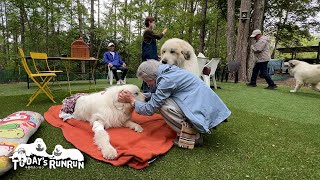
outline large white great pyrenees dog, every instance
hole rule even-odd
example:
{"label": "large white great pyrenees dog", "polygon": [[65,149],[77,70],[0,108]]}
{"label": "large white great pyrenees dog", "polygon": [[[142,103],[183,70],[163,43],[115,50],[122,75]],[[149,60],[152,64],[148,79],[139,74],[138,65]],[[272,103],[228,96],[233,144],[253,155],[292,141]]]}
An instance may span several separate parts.
{"label": "large white great pyrenees dog", "polygon": [[293,76],[294,76],[296,83],[295,87],[292,91],[291,89],[290,92],[296,92],[305,84],[311,84],[313,90],[320,91],[320,83],[319,85],[320,79],[320,65],[313,65],[302,61],[296,60],[291,60],[289,61],[284,63],[284,65],[289,67],[289,73]]}
{"label": "large white great pyrenees dog", "polygon": [[76,102],[74,113],[74,117],[79,120],[88,121],[92,125],[92,129],[94,133],[94,141],[95,143],[101,151],[104,158],[107,159],[113,159],[117,156],[117,152],[115,148],[110,144],[109,136],[105,129],[116,127],[127,127],[136,131],[137,132],[142,132],[143,128],[138,124],[130,120],[133,109],[132,105],[129,103],[122,103],[118,102],[118,95],[121,91],[126,90],[130,91],[135,97],[139,101],[143,101],[145,100],[143,95],[138,87],[134,85],[126,84],[128,85],[115,86],[108,88],[104,91],[83,96],[80,97]]}
{"label": "large white great pyrenees dog", "polygon": [[176,65],[181,68],[185,69],[192,73],[198,77],[200,76],[200,74],[198,64],[197,57],[192,46],[187,42],[181,39],[175,38],[173,38],[168,40],[162,45],[161,50],[161,62],[165,64],[172,64]]}

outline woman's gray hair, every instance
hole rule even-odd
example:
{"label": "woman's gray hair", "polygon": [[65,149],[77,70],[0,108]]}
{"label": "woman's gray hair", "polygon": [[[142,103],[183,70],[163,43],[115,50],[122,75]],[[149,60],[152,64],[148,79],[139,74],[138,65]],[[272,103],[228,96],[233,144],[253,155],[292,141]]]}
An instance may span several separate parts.
{"label": "woman's gray hair", "polygon": [[144,80],[155,80],[157,77],[157,73],[158,69],[161,64],[159,61],[153,60],[148,60],[141,63],[137,70],[136,76]]}

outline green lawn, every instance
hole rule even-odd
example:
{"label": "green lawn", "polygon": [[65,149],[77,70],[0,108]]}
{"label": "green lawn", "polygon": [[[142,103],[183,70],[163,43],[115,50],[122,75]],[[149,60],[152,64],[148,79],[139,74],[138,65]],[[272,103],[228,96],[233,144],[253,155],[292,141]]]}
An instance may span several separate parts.
{"label": "green lawn", "polygon": [[[137,170],[127,167],[116,167],[106,163],[95,160],[85,154],[85,169],[80,170],[63,168],[57,169],[38,169],[30,170],[21,168],[7,173],[0,179],[125,179],[300,179],[320,179],[320,108],[320,93],[304,88],[298,93],[289,93],[290,87],[280,87],[275,91],[262,89],[267,85],[259,85],[255,88],[247,87],[243,84],[225,83],[217,83],[221,87],[216,92],[232,111],[229,121],[218,126],[217,130],[204,136],[205,146],[191,150],[187,150],[174,147],[165,155],[143,170]],[[23,110],[32,110],[43,114],[53,104],[43,94],[28,107],[25,106],[30,95],[36,87],[28,90],[25,83],[18,84],[0,85],[0,117],[4,117],[16,111]],[[43,138],[48,148],[47,152],[52,152],[55,145],[60,144],[67,149],[74,147],[64,139],[60,129],[55,128],[45,121],[30,140],[32,143],[37,136]],[[72,86],[73,92],[91,92],[103,89],[107,83],[106,80],[100,80],[96,86],[92,85],[89,90],[88,82],[84,81]],[[57,102],[61,102],[69,94],[63,82],[62,88],[54,85],[53,92],[56,96]],[[134,83],[140,86],[141,82],[136,79],[128,79],[128,83]]]}

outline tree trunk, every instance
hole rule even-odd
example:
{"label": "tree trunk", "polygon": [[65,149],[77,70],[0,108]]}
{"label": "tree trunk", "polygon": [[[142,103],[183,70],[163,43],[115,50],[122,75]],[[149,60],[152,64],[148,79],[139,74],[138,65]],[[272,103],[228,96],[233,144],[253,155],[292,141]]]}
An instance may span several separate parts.
{"label": "tree trunk", "polygon": [[94,53],[93,55],[94,49],[94,0],[91,0],[91,13],[90,22],[91,26],[90,27],[90,57],[94,57]]}
{"label": "tree trunk", "polygon": [[[6,26],[5,25],[6,29],[5,30],[6,34],[5,38],[6,46],[7,58],[8,62],[9,62],[11,58],[10,57],[10,45],[9,41],[10,37],[10,34],[7,28],[8,26],[8,14],[6,1],[4,1],[5,5],[4,3],[5,18],[6,16],[5,20]],[[15,50],[17,49],[16,47]],[[14,32],[13,33],[14,35]]]}
{"label": "tree trunk", "polygon": [[114,0],[113,6],[114,12],[114,40],[116,40],[117,32],[117,5],[118,1],[116,0]]}
{"label": "tree trunk", "polygon": [[48,10],[49,12],[48,1],[49,0],[45,1],[45,30],[46,30],[45,34],[46,32],[45,39],[46,53],[48,53],[48,51],[49,43],[48,45],[49,39],[49,14]]}
{"label": "tree trunk", "polygon": [[203,0],[203,3],[201,12],[202,16],[201,21],[200,38],[199,36],[200,40],[200,43],[198,51],[204,53],[205,41],[205,35],[206,31],[205,27],[206,21],[206,15],[208,0]]}
{"label": "tree trunk", "polygon": [[20,3],[20,8],[19,6],[20,12],[20,23],[21,43],[23,49],[24,49],[25,39],[25,18],[24,5],[23,1],[21,2]]}
{"label": "tree trunk", "polygon": [[[247,80],[247,62],[246,62],[248,54],[248,46],[249,26],[249,20],[243,20],[239,19],[239,23],[237,41],[236,48],[236,52],[235,56],[237,60],[239,60],[241,64],[240,68],[239,77],[240,80],[245,81]],[[241,3],[240,10],[250,12],[251,4],[251,0],[242,0]]]}
{"label": "tree trunk", "polygon": [[235,54],[235,0],[228,0],[227,20],[227,61],[229,62],[235,60],[234,58]]}
{"label": "tree trunk", "polygon": [[[129,21],[128,25],[129,23],[128,28],[128,33],[129,31],[128,36],[128,41],[127,39],[129,46],[131,43],[131,32],[130,34],[131,30],[131,26],[130,25],[132,21],[132,17],[133,16],[129,15],[129,20],[127,21]],[[128,48],[128,55],[127,64],[130,64],[131,58],[130,60],[131,54],[130,56],[131,51],[130,53],[131,48]],[[131,0],[129,0],[129,4],[131,4]],[[131,12],[128,13],[131,14]]]}
{"label": "tree trunk", "polygon": [[217,15],[215,26],[215,32],[214,47],[214,55],[215,57],[219,57],[219,53],[218,46],[219,42],[218,41],[219,37],[218,39],[219,27],[219,15]]}
{"label": "tree trunk", "polygon": [[[7,53],[6,48],[7,45],[6,36],[7,38],[6,34],[6,30],[7,24],[5,24],[5,22],[4,18],[7,18],[6,13],[6,8],[5,6],[6,2],[4,1],[0,3],[1,22],[1,25],[0,26],[2,30],[2,37],[4,37],[3,40],[4,40],[3,44],[2,49],[4,56],[5,57],[7,57]],[[7,63],[7,58],[4,58],[4,60],[3,64],[0,63],[0,70],[2,69],[2,64],[3,66],[4,68]],[[1,44],[0,46],[1,48]]]}
{"label": "tree trunk", "polygon": [[[82,12],[82,4],[81,6],[80,0],[77,0],[77,11],[78,15],[79,27],[79,36],[82,37],[83,37],[83,27]],[[85,61],[81,62],[81,72],[84,73],[85,73],[85,62],[83,62]]]}
{"label": "tree trunk", "polygon": [[191,44],[192,44],[193,34],[193,27],[194,15],[195,9],[194,4],[194,0],[190,0],[189,18],[188,33],[188,37],[187,41]]}
{"label": "tree trunk", "polygon": [[[124,47],[128,47],[127,46],[127,44],[130,44],[127,41],[128,38],[126,37],[130,34],[128,30],[128,26],[127,22],[128,16],[127,10],[128,12],[128,0],[125,0],[124,3],[124,23],[123,27],[124,27],[123,31]],[[126,53],[125,52],[126,57],[125,58],[126,63],[129,63],[129,53]],[[126,50],[126,52],[127,52],[127,48],[125,48]]]}
{"label": "tree trunk", "polygon": [[83,27],[82,14],[82,10],[81,6],[82,8],[80,1],[81,0],[77,0],[77,11],[78,15],[79,29],[79,36],[82,37],[83,37]]}
{"label": "tree trunk", "polygon": [[[188,3],[187,0],[185,0],[183,3],[183,14],[187,14]],[[184,39],[185,29],[183,28],[182,27],[179,34],[179,38]],[[183,16],[182,20],[182,24],[187,24],[187,19],[188,21],[187,17],[188,18],[187,16]]]}
{"label": "tree trunk", "polygon": [[[251,21],[250,31],[249,33],[256,29],[261,29],[259,30],[263,31],[263,25],[265,4],[265,0],[255,0],[254,3],[252,16]],[[247,75],[248,79],[252,74],[252,70],[255,64],[254,56],[252,51],[251,50],[251,45],[255,43],[254,39],[252,38],[250,38],[248,48],[249,55],[247,58]]]}
{"label": "tree trunk", "polygon": [[[288,13],[286,10],[285,13],[283,9],[282,9],[280,14],[279,12],[279,17],[280,21],[278,25],[277,23],[277,28],[275,36],[275,45],[271,55],[271,58],[274,58],[276,49],[279,41],[278,35],[279,29],[279,27],[285,25],[287,22],[288,17]],[[283,14],[285,14],[284,17],[285,15],[283,22],[282,21],[283,17],[282,18]]]}
{"label": "tree trunk", "polygon": [[[48,38],[49,40],[48,44],[49,43],[50,45],[50,42],[57,42],[56,39],[57,41],[56,37],[57,37],[56,33],[55,24],[56,24],[55,20],[54,16],[55,18],[55,12],[54,8],[50,8],[50,21],[49,30],[48,34],[50,31],[50,26],[51,28],[51,33]],[[49,50],[48,48],[48,53],[51,54],[49,53],[55,54],[58,50],[56,49],[59,49],[60,43],[57,43],[57,45],[53,47],[52,48],[52,43]],[[51,4],[49,6],[53,7],[54,5],[54,4],[53,0],[50,1]],[[58,22],[57,22],[58,24],[60,23]]]}
{"label": "tree trunk", "polygon": [[97,25],[99,29],[100,27],[100,0],[98,0],[98,20],[97,21],[98,25]]}
{"label": "tree trunk", "polygon": [[[145,27],[141,24],[144,24],[143,16],[143,12],[140,12],[139,15],[139,19],[138,23],[139,21],[138,34],[141,35],[142,35],[142,28]],[[139,6],[141,7],[142,5],[142,1],[138,1]],[[141,53],[141,48],[140,51]]]}

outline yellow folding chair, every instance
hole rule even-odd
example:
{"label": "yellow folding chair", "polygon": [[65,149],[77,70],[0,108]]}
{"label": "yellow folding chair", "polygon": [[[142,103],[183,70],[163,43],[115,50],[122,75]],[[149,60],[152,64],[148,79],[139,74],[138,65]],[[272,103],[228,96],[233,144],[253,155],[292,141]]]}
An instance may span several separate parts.
{"label": "yellow folding chair", "polygon": [[[44,73],[61,73],[64,71],[60,70],[51,70],[51,69],[48,62],[48,57],[46,53],[30,52],[30,55],[33,60],[33,63],[38,74],[39,72]],[[41,70],[39,71],[37,66],[35,62],[35,60],[41,60],[45,61],[46,70]]]}
{"label": "yellow folding chair", "polygon": [[[30,55],[32,59],[34,67],[37,73],[61,73],[64,71],[60,70],[51,70],[51,69],[48,62],[48,57],[46,53],[30,52]],[[41,60],[45,62],[46,69],[44,70],[39,70],[36,62],[35,61],[37,60]],[[61,87],[59,83],[58,85]]]}
{"label": "yellow folding chair", "polygon": [[38,96],[41,91],[42,91],[49,97],[52,102],[56,103],[54,100],[54,98],[48,86],[48,84],[52,79],[52,78],[56,77],[56,74],[54,73],[33,73],[30,69],[28,65],[23,51],[22,48],[18,48],[21,59],[22,64],[28,76],[38,87],[37,91],[33,93],[31,97],[29,99],[29,103],[26,105],[28,106],[32,103],[34,99]]}

